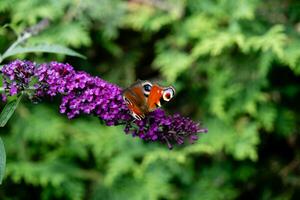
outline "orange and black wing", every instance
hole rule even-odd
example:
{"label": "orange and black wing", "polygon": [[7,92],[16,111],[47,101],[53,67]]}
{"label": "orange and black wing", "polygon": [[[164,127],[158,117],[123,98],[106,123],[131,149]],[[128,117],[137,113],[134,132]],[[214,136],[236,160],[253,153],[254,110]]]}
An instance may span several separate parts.
{"label": "orange and black wing", "polygon": [[160,107],[161,107],[161,104],[160,99],[162,98],[163,92],[163,88],[159,86],[156,84],[155,83],[152,87],[147,100],[148,111],[151,112]]}
{"label": "orange and black wing", "polygon": [[163,102],[167,102],[171,100],[175,94],[175,89],[171,86],[167,87],[163,87],[156,84],[154,84],[151,89],[150,93],[147,100],[148,111],[151,112],[160,107]]}
{"label": "orange and black wing", "polygon": [[139,120],[143,119],[148,111],[146,104],[146,97],[145,97],[143,88],[140,82],[141,81],[139,81],[128,88],[126,88],[123,92],[123,98],[128,107],[131,112],[131,115],[135,118]]}

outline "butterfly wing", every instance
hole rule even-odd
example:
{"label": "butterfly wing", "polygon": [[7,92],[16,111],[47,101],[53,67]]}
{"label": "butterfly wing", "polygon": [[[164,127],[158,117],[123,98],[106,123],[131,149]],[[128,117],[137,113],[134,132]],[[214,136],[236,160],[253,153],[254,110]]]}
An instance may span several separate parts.
{"label": "butterfly wing", "polygon": [[143,119],[148,111],[146,103],[146,97],[145,97],[143,88],[140,81],[138,81],[138,82],[128,88],[123,91],[123,98],[128,107],[131,112],[131,115],[135,118],[139,120]]}
{"label": "butterfly wing", "polygon": [[154,84],[151,89],[150,93],[147,100],[148,111],[151,112],[155,110],[157,108],[161,107],[161,104],[160,99],[162,98],[163,92],[163,88],[159,86],[156,84]]}
{"label": "butterfly wing", "polygon": [[166,87],[162,87],[156,84],[154,84],[151,89],[150,93],[147,100],[148,112],[151,112],[160,107],[162,102],[166,102],[171,100],[175,94],[175,90],[172,86]]}

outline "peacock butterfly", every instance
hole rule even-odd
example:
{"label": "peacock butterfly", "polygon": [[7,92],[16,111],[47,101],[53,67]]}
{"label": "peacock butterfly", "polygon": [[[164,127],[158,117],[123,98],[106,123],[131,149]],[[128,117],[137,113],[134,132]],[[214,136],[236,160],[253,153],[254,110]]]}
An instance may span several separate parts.
{"label": "peacock butterfly", "polygon": [[161,107],[161,103],[170,101],[174,96],[175,94],[175,90],[172,86],[164,87],[152,82],[148,81],[145,81],[139,80],[133,84],[129,87],[123,90],[122,94],[123,98],[131,113],[131,114],[135,119],[140,120],[144,118],[147,113],[151,112],[160,107]]}

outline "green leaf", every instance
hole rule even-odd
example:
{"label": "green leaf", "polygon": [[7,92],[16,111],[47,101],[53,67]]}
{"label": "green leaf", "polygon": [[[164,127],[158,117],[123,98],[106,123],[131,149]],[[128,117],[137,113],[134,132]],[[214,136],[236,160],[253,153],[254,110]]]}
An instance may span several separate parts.
{"label": "green leaf", "polygon": [[2,180],[4,176],[5,171],[6,159],[6,154],[5,150],[4,145],[1,138],[0,139],[0,184],[2,184]]}
{"label": "green leaf", "polygon": [[71,56],[74,56],[82,58],[87,58],[81,54],[80,54],[73,50],[64,46],[55,44],[39,44],[37,45],[27,46],[23,47],[19,46],[12,49],[8,51],[3,54],[2,59],[4,59],[10,56],[12,56],[18,54],[36,52],[55,53],[59,54],[63,54]]}
{"label": "green leaf", "polygon": [[0,115],[0,127],[4,127],[14,112],[17,107],[17,106],[21,99],[22,95],[18,97],[18,98],[7,103],[3,109]]}

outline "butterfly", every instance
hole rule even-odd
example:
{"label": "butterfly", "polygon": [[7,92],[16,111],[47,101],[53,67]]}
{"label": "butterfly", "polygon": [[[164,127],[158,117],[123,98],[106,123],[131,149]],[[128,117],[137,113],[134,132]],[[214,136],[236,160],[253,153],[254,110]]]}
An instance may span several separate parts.
{"label": "butterfly", "polygon": [[175,90],[172,86],[164,87],[152,82],[148,81],[145,81],[139,80],[133,84],[129,87],[123,90],[122,95],[125,102],[131,113],[131,114],[135,119],[140,120],[144,118],[147,113],[151,112],[160,107],[162,103],[170,101],[174,96],[175,94]]}

